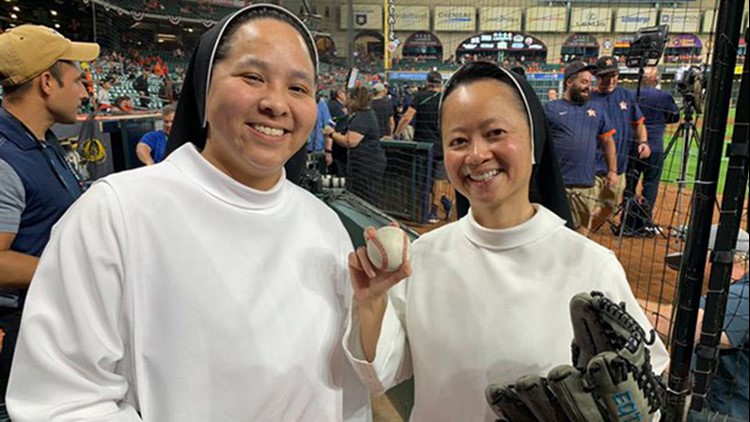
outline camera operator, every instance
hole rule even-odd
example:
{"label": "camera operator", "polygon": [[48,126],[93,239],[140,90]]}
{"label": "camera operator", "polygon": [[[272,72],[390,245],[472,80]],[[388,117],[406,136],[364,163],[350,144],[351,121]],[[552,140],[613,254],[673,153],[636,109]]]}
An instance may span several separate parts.
{"label": "camera operator", "polygon": [[639,104],[645,119],[645,124],[647,135],[647,141],[651,151],[651,155],[643,159],[636,156],[631,156],[628,164],[626,192],[635,192],[639,179],[643,177],[642,197],[647,203],[646,209],[648,213],[649,221],[652,221],[652,210],[655,203],[664,161],[664,149],[663,140],[666,125],[679,122],[679,110],[671,94],[657,88],[660,81],[660,76],[656,67],[646,67],[644,71],[640,93]]}

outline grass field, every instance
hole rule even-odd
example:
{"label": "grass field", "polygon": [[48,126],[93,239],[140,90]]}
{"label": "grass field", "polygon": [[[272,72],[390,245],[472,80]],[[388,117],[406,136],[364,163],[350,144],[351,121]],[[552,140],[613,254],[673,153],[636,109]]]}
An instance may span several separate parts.
{"label": "grass field", "polygon": [[[674,147],[670,153],[665,159],[662,176],[662,182],[669,183],[674,183],[678,180],[680,173],[680,167],[683,151],[683,138],[681,135],[676,141]],[[691,141],[686,176],[686,180],[695,180],[697,166],[699,154],[699,146],[695,141]],[[721,194],[723,191],[728,163],[729,160],[723,152],[718,184],[717,194]],[[731,108],[729,112],[727,128],[724,139],[725,145],[731,142],[734,127],[735,115],[735,109]],[[676,124],[667,128],[664,140],[665,150],[678,127]],[[703,119],[700,115],[695,121],[697,130],[701,135],[703,131]]]}

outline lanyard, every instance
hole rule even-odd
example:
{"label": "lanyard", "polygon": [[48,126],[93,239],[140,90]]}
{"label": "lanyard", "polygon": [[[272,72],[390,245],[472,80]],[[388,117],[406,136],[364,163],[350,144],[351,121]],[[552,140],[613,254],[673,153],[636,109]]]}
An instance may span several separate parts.
{"label": "lanyard", "polygon": [[[53,172],[58,180],[64,187],[66,191],[74,200],[78,198],[79,193],[74,190],[67,181],[61,171],[69,170],[65,161],[59,154],[54,147],[49,146],[44,142],[38,142],[40,146],[40,149],[46,160],[50,168]],[[64,165],[63,169],[60,168],[60,164]]]}

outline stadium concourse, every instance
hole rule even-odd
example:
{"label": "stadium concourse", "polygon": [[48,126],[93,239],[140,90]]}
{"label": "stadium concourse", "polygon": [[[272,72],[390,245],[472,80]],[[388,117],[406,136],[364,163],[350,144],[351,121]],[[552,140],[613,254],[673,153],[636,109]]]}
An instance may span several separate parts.
{"label": "stadium concourse", "polygon": [[[591,86],[582,90],[600,105],[584,110],[589,115],[628,109],[623,125],[632,128],[629,139],[618,139],[618,160],[632,160],[618,170],[623,189],[610,200],[597,195],[584,198],[596,210],[612,205],[610,213],[577,227],[580,233],[614,252],[625,271],[632,289],[667,345],[671,344],[678,290],[679,266],[669,259],[684,253],[692,200],[703,157],[700,132],[703,128],[702,102],[715,48],[719,0],[680,0],[668,3],[637,0],[578,0],[543,2],[528,0],[471,0],[353,1],[353,12],[343,0],[278,0],[269,2],[281,5],[300,18],[313,35],[319,57],[317,83],[318,120],[306,148],[305,165],[295,181],[331,206],[341,217],[355,246],[362,245],[362,228],[375,222],[397,221],[415,237],[453,223],[465,212],[452,188],[443,191],[438,186],[445,181],[441,139],[424,137],[427,120],[436,125],[440,87],[430,86],[431,76],[445,82],[463,65],[477,61],[494,63],[525,78],[548,113],[559,113],[555,107],[571,102],[569,78],[590,72]],[[145,133],[163,130],[162,109],[179,104],[186,89],[186,73],[199,38],[229,14],[255,2],[239,0],[0,0],[0,34],[28,23],[49,26],[72,40],[99,43],[102,52],[96,60],[79,63],[88,95],[79,107],[77,124],[52,126],[83,189],[101,177],[143,166],[135,151]],[[651,83],[626,62],[639,29],[667,23],[669,34]],[[374,421],[393,422],[409,419],[411,386],[373,399]],[[736,47],[736,60],[725,143],[731,142],[739,99],[742,68],[746,59],[746,39],[740,37]],[[713,224],[719,222],[729,160],[725,157],[721,165]],[[642,103],[641,88],[668,94],[657,106]],[[365,132],[359,148],[335,140],[351,131]],[[651,161],[629,145],[646,141],[655,158]],[[748,24],[747,1],[736,2],[744,31]],[[601,88],[611,72],[617,75],[611,92]],[[743,229],[747,230],[747,197],[741,210]],[[559,163],[565,177],[572,162],[563,159]],[[653,126],[663,127],[657,139],[651,139]],[[574,134],[585,133],[581,124],[569,127]],[[558,156],[570,157],[566,150],[556,143]],[[363,124],[361,118],[372,110],[374,119]],[[569,69],[581,65],[599,66],[574,72]],[[747,356],[747,342],[736,350]],[[747,253],[736,264],[747,266]],[[385,156],[382,168],[372,163]],[[566,183],[568,188],[581,188],[578,183]],[[590,138],[593,145],[600,142],[596,134]],[[608,96],[617,89],[617,101]]]}

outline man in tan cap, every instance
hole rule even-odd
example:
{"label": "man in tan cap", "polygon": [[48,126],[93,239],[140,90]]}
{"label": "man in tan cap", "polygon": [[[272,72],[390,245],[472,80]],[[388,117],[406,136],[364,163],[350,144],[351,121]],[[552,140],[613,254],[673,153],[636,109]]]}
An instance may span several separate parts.
{"label": "man in tan cap", "polygon": [[0,83],[3,89],[3,103],[0,109],[0,217],[0,327],[5,333],[0,356],[0,420],[4,417],[5,392],[23,305],[27,289],[37,266],[38,260],[49,238],[52,227],[67,209],[81,194],[79,182],[64,159],[56,138],[50,129],[54,123],[75,123],[78,106],[87,95],[78,61],[91,61],[99,55],[98,44],[72,42],[51,28],[33,25],[23,25],[0,34]]}

